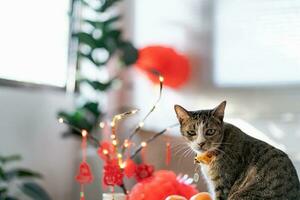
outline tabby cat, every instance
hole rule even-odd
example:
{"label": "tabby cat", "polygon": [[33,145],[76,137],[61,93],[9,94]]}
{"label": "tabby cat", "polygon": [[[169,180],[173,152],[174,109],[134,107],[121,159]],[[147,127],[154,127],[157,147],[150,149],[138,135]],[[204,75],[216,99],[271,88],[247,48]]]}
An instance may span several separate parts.
{"label": "tabby cat", "polygon": [[196,153],[213,152],[215,156],[211,163],[207,165],[201,164],[202,171],[206,178],[208,183],[212,188],[216,200],[300,200],[300,185],[296,170],[288,156],[280,150],[264,142],[254,138],[246,134],[238,128],[231,124],[223,122],[226,100],[214,109],[210,110],[188,111],[179,105],[175,105],[176,114],[181,126],[181,133],[187,140],[189,145]]}

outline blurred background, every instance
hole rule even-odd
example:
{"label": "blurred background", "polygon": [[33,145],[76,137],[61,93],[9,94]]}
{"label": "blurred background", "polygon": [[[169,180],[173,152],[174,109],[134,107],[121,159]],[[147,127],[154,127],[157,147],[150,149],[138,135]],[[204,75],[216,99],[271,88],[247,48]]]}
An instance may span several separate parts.
{"label": "blurred background", "polygon": [[[153,78],[146,70],[148,61],[165,77],[165,85],[161,99],[155,110],[147,120],[138,136],[139,141],[177,122],[173,108],[174,104],[179,104],[190,110],[213,108],[223,100],[227,100],[225,121],[235,124],[247,133],[263,140],[285,151],[293,161],[299,173],[300,169],[300,40],[300,0],[294,0],[140,0],[59,0],[47,1],[35,0],[19,1],[1,1],[0,12],[1,31],[0,36],[0,128],[1,132],[0,147],[0,156],[19,154],[23,157],[17,165],[42,173],[44,178],[36,181],[47,190],[52,199],[63,200],[78,198],[79,187],[74,178],[81,158],[80,137],[66,126],[58,123],[58,117],[62,116],[78,127],[86,129],[100,139],[102,132],[98,126],[99,121],[107,121],[115,114],[131,108],[139,108],[140,112],[122,124],[122,132],[124,139],[133,127],[149,110],[158,97],[158,88]],[[171,130],[151,144],[147,153],[147,160],[158,168],[166,168],[160,154],[165,151],[164,144],[166,140],[171,141],[173,156],[171,163],[167,168],[179,173],[192,175],[194,170],[193,155],[185,156],[175,146],[181,142],[178,127]],[[88,158],[95,173],[95,182],[86,191],[91,200],[101,197],[101,163],[94,148],[90,147],[88,151]],[[203,181],[199,185],[199,190],[206,191]],[[151,151],[151,145],[156,146]],[[20,194],[13,189],[14,194]]]}

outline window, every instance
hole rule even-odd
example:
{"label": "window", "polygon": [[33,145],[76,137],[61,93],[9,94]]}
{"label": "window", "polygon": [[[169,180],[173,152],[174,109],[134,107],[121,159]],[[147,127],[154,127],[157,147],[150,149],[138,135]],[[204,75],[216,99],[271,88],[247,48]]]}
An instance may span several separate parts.
{"label": "window", "polygon": [[215,83],[220,86],[249,86],[296,85],[300,85],[300,59],[299,55],[300,49],[300,1],[298,0],[229,0],[227,1],[217,0],[215,6],[214,52],[214,62],[215,68],[214,75]]}
{"label": "window", "polygon": [[44,0],[30,0],[22,1],[10,0],[0,2],[0,22],[1,26],[0,43],[0,78],[5,79],[40,84],[62,87],[66,85],[67,72],[68,36],[68,32],[69,22],[68,18],[69,0],[54,0],[50,1]]}

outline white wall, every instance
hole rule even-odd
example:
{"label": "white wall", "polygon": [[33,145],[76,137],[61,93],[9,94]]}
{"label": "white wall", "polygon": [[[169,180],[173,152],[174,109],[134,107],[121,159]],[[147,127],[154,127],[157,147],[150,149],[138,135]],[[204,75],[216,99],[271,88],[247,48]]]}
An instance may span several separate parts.
{"label": "white wall", "polygon": [[[292,158],[300,173],[300,148],[297,141],[300,139],[300,97],[299,88],[274,87],[264,88],[216,88],[212,82],[212,75],[213,67],[211,52],[213,42],[212,39],[212,9],[214,1],[206,0],[198,0],[176,1],[167,0],[162,3],[158,0],[135,0],[133,35],[135,41],[138,46],[142,47],[153,44],[159,44],[171,46],[184,53],[190,57],[192,65],[192,76],[188,84],[179,90],[174,90],[166,88],[163,93],[163,97],[156,111],[149,119],[146,124],[146,128],[159,130],[177,121],[173,109],[174,104],[180,104],[190,110],[206,109],[214,107],[223,100],[228,100],[228,105],[226,111],[226,119],[235,122],[238,126],[242,126],[248,133],[258,137],[266,138],[284,149]],[[141,73],[136,72],[134,84],[135,90],[135,96],[134,100],[136,107],[143,109],[141,115],[145,114],[148,108],[155,102],[158,89],[151,84]],[[172,134],[179,136],[178,130],[174,130]]]}
{"label": "white wall", "polygon": [[36,90],[20,88],[0,87],[0,155],[22,154],[23,161],[17,165],[38,171],[44,175],[44,179],[42,183],[55,200],[72,200],[72,188],[74,181],[76,162],[76,158],[78,158],[78,147],[79,143],[71,139],[62,139],[61,134],[66,128],[57,122],[56,117],[57,110],[71,108],[73,104],[72,98],[66,95],[64,91],[59,91],[36,89]]}

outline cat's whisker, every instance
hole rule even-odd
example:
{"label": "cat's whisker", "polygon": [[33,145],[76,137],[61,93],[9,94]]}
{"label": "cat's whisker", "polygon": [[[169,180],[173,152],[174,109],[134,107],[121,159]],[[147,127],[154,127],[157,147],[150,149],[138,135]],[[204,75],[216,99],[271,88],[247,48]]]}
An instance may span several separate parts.
{"label": "cat's whisker", "polygon": [[182,152],[187,150],[189,147],[187,146],[180,146],[182,147],[178,147],[174,153],[175,156],[180,153],[182,153]]}

